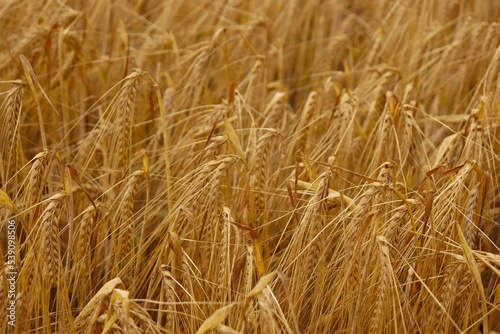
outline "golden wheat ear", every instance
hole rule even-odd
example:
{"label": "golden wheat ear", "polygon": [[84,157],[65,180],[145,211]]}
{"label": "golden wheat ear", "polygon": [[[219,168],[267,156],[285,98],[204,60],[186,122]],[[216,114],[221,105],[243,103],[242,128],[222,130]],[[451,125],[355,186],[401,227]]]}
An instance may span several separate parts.
{"label": "golden wheat ear", "polygon": [[41,252],[43,259],[43,277],[47,287],[56,286],[58,282],[61,269],[60,238],[59,240],[59,218],[61,213],[60,211],[65,203],[66,195],[62,192],[54,195],[49,199],[49,203],[43,212],[41,218],[40,226],[41,234]]}

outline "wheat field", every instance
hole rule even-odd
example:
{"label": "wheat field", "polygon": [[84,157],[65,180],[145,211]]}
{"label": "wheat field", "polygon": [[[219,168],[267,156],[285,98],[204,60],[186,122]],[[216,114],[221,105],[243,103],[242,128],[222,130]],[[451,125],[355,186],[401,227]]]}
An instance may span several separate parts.
{"label": "wheat field", "polygon": [[500,333],[500,2],[493,0],[324,0],[299,1],[203,0],[198,1],[22,0],[0,2],[0,255],[0,333],[464,333]]}

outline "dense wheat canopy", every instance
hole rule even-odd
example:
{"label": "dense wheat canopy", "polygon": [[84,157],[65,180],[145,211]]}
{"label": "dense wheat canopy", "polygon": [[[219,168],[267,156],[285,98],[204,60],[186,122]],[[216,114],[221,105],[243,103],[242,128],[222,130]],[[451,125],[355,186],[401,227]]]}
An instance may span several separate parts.
{"label": "dense wheat canopy", "polygon": [[[500,333],[500,2],[493,0],[335,0],[287,1],[211,0],[189,1],[134,0],[0,1],[0,256],[0,333]],[[13,225],[16,236],[8,239]]]}

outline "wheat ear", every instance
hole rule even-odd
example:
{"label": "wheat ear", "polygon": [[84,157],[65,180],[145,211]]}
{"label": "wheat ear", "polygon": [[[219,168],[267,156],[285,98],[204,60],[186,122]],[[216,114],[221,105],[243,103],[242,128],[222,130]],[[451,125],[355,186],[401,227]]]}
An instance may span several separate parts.
{"label": "wheat ear", "polygon": [[66,198],[66,193],[61,192],[54,195],[49,199],[49,203],[42,214],[40,227],[41,229],[41,253],[43,256],[43,277],[48,287],[55,286],[57,283],[61,266],[59,230],[59,220],[60,210],[63,206]]}
{"label": "wheat ear", "polygon": [[[15,82],[15,86],[8,91],[5,101],[5,108],[4,112],[5,118],[5,122],[1,125],[4,126],[2,146],[3,157],[4,161],[7,161],[6,167],[7,167],[2,178],[5,184],[16,174],[19,168],[19,153],[23,149],[18,145],[20,144],[19,135],[19,130],[20,126],[22,101],[24,93],[24,83],[19,80]],[[13,190],[17,189],[17,184],[14,184]]]}
{"label": "wheat ear", "polygon": [[139,69],[135,69],[130,75],[126,77],[123,85],[118,94],[115,107],[117,111],[116,117],[117,129],[118,132],[117,145],[115,153],[117,154],[116,165],[117,168],[125,169],[128,168],[131,154],[131,142],[133,118],[133,107],[136,97],[137,89],[144,72]]}

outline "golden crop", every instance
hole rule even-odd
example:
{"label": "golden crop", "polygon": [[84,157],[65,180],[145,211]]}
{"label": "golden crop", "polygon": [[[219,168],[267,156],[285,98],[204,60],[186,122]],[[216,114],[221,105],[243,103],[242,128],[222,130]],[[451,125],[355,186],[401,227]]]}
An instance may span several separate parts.
{"label": "golden crop", "polygon": [[[500,202],[500,2],[493,0],[428,1],[424,0],[198,1],[22,0],[1,2],[0,11],[0,155],[0,333],[491,333],[500,332],[500,239],[499,234]],[[9,306],[15,301],[15,323],[12,327]],[[15,284],[11,284],[12,271],[17,273]],[[9,232],[15,220],[15,237]]]}

